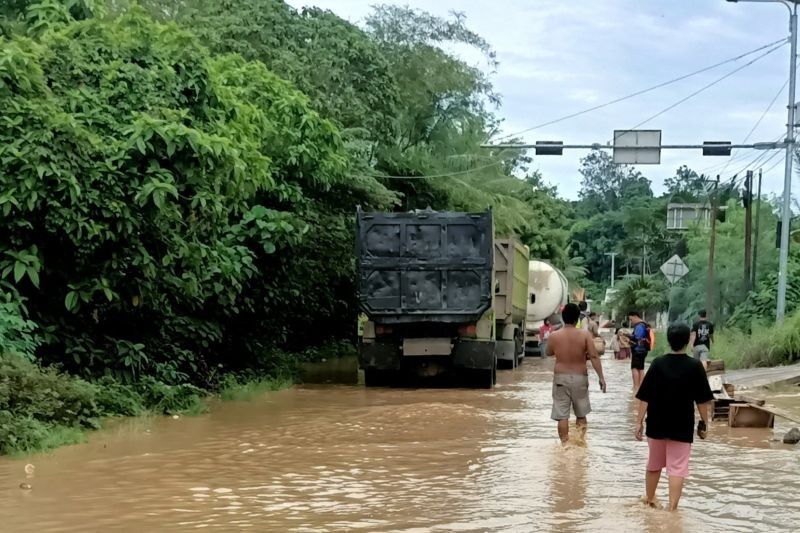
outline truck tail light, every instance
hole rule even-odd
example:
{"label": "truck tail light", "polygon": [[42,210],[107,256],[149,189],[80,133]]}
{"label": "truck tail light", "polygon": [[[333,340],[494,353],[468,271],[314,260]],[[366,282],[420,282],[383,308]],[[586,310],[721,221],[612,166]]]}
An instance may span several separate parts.
{"label": "truck tail light", "polygon": [[475,337],[476,335],[477,329],[475,324],[469,324],[471,325],[466,325],[458,327],[458,332],[459,336],[464,337]]}

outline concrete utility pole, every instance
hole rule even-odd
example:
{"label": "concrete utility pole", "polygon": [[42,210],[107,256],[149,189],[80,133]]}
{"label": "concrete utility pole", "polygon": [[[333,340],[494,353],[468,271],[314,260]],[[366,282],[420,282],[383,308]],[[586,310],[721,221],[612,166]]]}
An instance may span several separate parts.
{"label": "concrete utility pole", "polygon": [[611,257],[611,286],[612,290],[614,288],[615,278],[615,257],[619,254],[615,252],[613,253],[608,253],[604,254]]}
{"label": "concrete utility pole", "polygon": [[706,295],[706,310],[713,318],[713,276],[716,230],[716,226],[718,199],[718,191],[720,178],[718,174],[714,186],[714,193],[712,199],[711,228],[711,233],[709,249]]}
{"label": "concrete utility pole", "polygon": [[757,282],[757,270],[758,250],[758,246],[760,235],[760,218],[761,198],[762,176],[762,172],[760,168],[759,172],[757,194],[755,230],[755,234],[753,243],[753,247],[752,270],[751,290],[755,290]]}
{"label": "concrete utility pole", "polygon": [[796,96],[796,70],[798,21],[797,14],[799,0],[727,0],[731,2],[738,2],[781,3],[789,9],[790,19],[790,48],[788,106],[787,135],[784,143],[786,149],[784,179],[784,186],[782,202],[779,268],[779,275],[777,292],[776,323],[782,323],[785,316],[788,269],[788,261],[790,238],[790,228],[792,215],[791,208],[791,198],[792,168],[796,142],[794,130],[795,126]]}
{"label": "concrete utility pole", "polygon": [[747,293],[752,289],[751,284],[752,238],[752,200],[753,178],[753,172],[748,170],[746,174],[744,196],[745,218],[744,243],[744,285]]}

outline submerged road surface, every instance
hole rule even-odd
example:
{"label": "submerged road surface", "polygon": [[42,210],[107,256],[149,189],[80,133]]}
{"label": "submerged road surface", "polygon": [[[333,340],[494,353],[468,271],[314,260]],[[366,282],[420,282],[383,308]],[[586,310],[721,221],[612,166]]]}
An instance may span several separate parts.
{"label": "submerged road surface", "polygon": [[[628,366],[623,362],[605,361],[609,393],[599,393],[596,377],[591,374],[593,411],[585,447],[560,447],[553,422],[549,420],[551,361],[529,360],[516,372],[501,372],[496,390],[370,390],[350,385],[309,385],[267,395],[257,401],[216,405],[211,414],[194,418],[133,420],[92,436],[90,443],[23,460],[0,459],[0,530],[9,532],[166,531],[214,530],[219,531],[577,531],[796,531],[800,520],[800,451],[772,442],[771,430],[734,430],[714,425],[708,441],[696,444],[692,471],[679,514],[656,511],[640,506],[647,444],[633,440],[633,407]],[[36,465],[32,478],[24,473],[27,462]],[[32,490],[20,490],[20,483],[30,483]]]}

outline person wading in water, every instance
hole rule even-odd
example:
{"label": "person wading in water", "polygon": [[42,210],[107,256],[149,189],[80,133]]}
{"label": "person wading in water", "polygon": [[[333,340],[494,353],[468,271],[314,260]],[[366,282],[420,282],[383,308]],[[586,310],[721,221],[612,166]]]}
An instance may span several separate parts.
{"label": "person wading in water", "polygon": [[690,328],[684,324],[674,324],[668,328],[667,336],[671,352],[654,360],[643,380],[636,396],[640,401],[635,436],[640,441],[647,437],[649,448],[649,457],[646,469],[646,503],[652,506],[658,506],[655,496],[662,470],[666,468],[669,479],[669,510],[676,510],[681,497],[684,481],[689,473],[689,460],[691,453],[694,429],[694,411],[696,407],[701,419],[697,427],[697,435],[705,440],[709,418],[709,404],[714,399],[702,363],[686,355],[685,351],[690,339]]}
{"label": "person wading in water", "polygon": [[551,418],[557,422],[558,434],[562,443],[566,444],[569,439],[569,424],[570,410],[574,411],[580,433],[585,433],[587,425],[587,416],[591,411],[589,399],[589,381],[586,361],[589,360],[598,376],[601,390],[605,393],[606,387],[601,362],[589,332],[575,327],[581,314],[576,304],[568,304],[563,308],[562,316],[564,327],[550,335],[547,345],[547,355],[555,356],[555,362],[553,386],[553,405]]}
{"label": "person wading in water", "polygon": [[634,394],[638,391],[644,376],[645,361],[649,352],[652,348],[650,338],[650,329],[646,322],[643,321],[640,314],[635,311],[631,311],[628,315],[630,324],[633,326],[633,332],[630,337],[631,343],[631,365],[633,386]]}

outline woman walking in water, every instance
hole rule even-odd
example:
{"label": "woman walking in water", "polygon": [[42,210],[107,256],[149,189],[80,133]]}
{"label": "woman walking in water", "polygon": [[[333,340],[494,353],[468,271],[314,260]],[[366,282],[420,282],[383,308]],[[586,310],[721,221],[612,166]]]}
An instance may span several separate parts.
{"label": "woman walking in water", "polygon": [[[697,427],[697,434],[703,440],[706,435],[708,420],[708,406],[713,397],[706,374],[701,362],[689,357],[685,351],[689,343],[690,329],[686,324],[674,324],[668,329],[667,336],[671,352],[654,360],[644,378],[636,396],[640,401],[635,436],[637,440],[643,440],[645,433],[648,439],[649,455],[646,470],[646,503],[654,507],[658,507],[655,496],[662,470],[666,468],[669,479],[669,511],[677,510],[685,479],[688,475],[694,428],[694,411],[696,407],[701,419]],[[646,433],[644,428],[646,415]]]}

